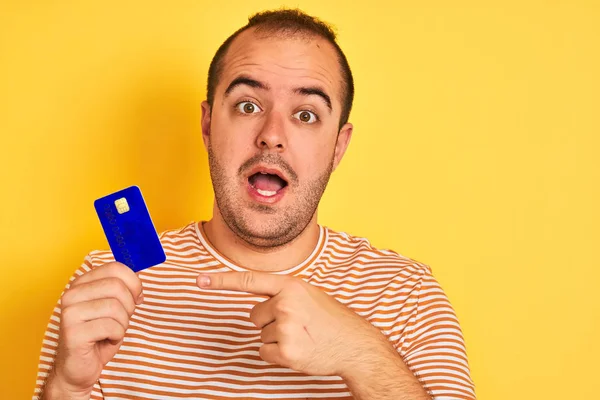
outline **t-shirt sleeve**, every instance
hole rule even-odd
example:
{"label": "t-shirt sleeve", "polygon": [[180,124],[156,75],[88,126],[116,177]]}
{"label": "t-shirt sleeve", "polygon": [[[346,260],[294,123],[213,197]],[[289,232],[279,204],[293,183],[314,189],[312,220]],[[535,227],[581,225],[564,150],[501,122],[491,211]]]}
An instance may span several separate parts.
{"label": "t-shirt sleeve", "polygon": [[437,281],[432,275],[429,267],[423,266],[421,277],[413,293],[414,307],[411,307],[411,314],[405,332],[404,339],[398,348],[406,363],[434,400],[475,400],[474,384],[471,378],[463,335],[457,316],[446,295]]}
{"label": "t-shirt sleeve", "polygon": [[[58,344],[60,320],[61,316],[61,303],[59,299],[53,311],[46,329],[42,343],[41,351],[39,359],[36,383],[34,391],[33,400],[39,400],[41,396],[48,375],[54,364],[55,357]],[[89,271],[93,268],[93,263],[91,255],[86,256],[82,265],[75,272],[70,279],[63,292],[67,290],[72,282],[76,277],[80,276]],[[96,382],[93,388],[90,399],[93,400],[103,400],[104,398],[99,382]]]}

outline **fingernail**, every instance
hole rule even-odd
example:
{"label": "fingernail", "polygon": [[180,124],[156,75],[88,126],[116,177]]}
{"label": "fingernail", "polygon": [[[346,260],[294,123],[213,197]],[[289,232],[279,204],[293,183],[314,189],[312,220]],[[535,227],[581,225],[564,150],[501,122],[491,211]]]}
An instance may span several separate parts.
{"label": "fingernail", "polygon": [[211,282],[210,277],[209,277],[205,275],[201,275],[203,276],[199,276],[198,281],[199,286],[204,287],[209,286]]}
{"label": "fingernail", "polygon": [[143,293],[142,291],[136,300],[136,304],[140,305],[143,301],[144,295],[143,297]]}

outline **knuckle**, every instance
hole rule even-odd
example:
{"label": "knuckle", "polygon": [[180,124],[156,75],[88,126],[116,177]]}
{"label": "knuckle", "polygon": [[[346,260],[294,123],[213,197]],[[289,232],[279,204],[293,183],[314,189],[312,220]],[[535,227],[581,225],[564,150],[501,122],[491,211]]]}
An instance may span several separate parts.
{"label": "knuckle", "polygon": [[102,268],[106,268],[111,276],[122,276],[128,272],[126,271],[131,271],[128,267],[121,263],[114,261],[115,262],[110,262],[105,264],[100,267]]}
{"label": "knuckle", "polygon": [[277,325],[276,330],[277,335],[282,336],[280,337],[290,336],[292,335],[294,331],[294,327],[290,324],[286,323],[281,323]]}
{"label": "knuckle", "polygon": [[101,267],[106,268],[117,268],[122,264],[116,261],[109,261],[101,266]]}
{"label": "knuckle", "polygon": [[251,311],[250,312],[249,316],[249,320],[256,325],[258,313],[259,312],[256,307],[253,307]]}
{"label": "knuckle", "polygon": [[125,333],[125,328],[118,322],[113,319],[107,319],[102,323],[101,328],[102,330],[105,335],[115,336],[119,337],[123,337]]}
{"label": "knuckle", "polygon": [[266,330],[262,330],[260,335],[261,341],[261,342],[265,343],[267,339],[266,337],[267,335],[265,331]]}
{"label": "knuckle", "polygon": [[241,289],[244,291],[249,292],[254,285],[255,281],[255,277],[253,273],[249,271],[246,271],[242,273],[241,278]]}
{"label": "knuckle", "polygon": [[290,312],[290,308],[288,304],[284,299],[281,299],[275,303],[274,306],[274,311],[278,314],[287,314]]}
{"label": "knuckle", "polygon": [[113,277],[111,278],[107,278],[109,282],[107,282],[107,290],[111,295],[116,296],[123,296],[126,298],[133,296],[138,291],[130,289],[126,282],[122,279],[118,277]]}
{"label": "knuckle", "polygon": [[68,285],[69,289],[73,288],[82,283],[82,278],[86,276],[89,272],[85,272],[80,275],[76,276],[73,280],[70,281]]}
{"label": "knuckle", "polygon": [[293,363],[296,359],[297,357],[297,353],[293,346],[287,345],[288,344],[279,345],[281,358],[285,361],[289,363]]}
{"label": "knuckle", "polygon": [[119,263],[115,261],[116,262],[109,262],[101,266],[101,268],[106,268],[112,276],[112,274],[117,274],[121,271],[122,267],[122,264]]}
{"label": "knuckle", "polygon": [[61,297],[61,303],[63,307],[67,307],[68,305],[72,304],[73,300],[72,300],[76,293],[72,286],[70,288],[65,291]]}
{"label": "knuckle", "polygon": [[114,322],[113,325],[113,331],[118,337],[122,337],[121,338],[125,336],[126,329],[127,328],[120,324],[121,323]]}
{"label": "knuckle", "polygon": [[128,291],[128,289],[124,281],[116,277],[111,277],[113,278],[108,278],[108,280],[107,284],[110,289],[112,293],[117,294],[122,293],[126,291]]}
{"label": "knuckle", "polygon": [[266,362],[275,364],[276,362],[273,352],[268,350],[268,347],[264,345],[261,345],[259,349],[259,356]]}
{"label": "knuckle", "polygon": [[105,300],[105,305],[108,309],[108,310],[111,314],[112,315],[119,313],[121,311],[122,307],[121,303],[116,299],[112,298],[110,298]]}
{"label": "knuckle", "polygon": [[264,345],[261,345],[259,348],[259,353],[260,357],[264,360],[268,355],[266,349]]}
{"label": "knuckle", "polygon": [[61,308],[61,325],[69,324],[71,322],[74,309],[72,306],[66,306]]}

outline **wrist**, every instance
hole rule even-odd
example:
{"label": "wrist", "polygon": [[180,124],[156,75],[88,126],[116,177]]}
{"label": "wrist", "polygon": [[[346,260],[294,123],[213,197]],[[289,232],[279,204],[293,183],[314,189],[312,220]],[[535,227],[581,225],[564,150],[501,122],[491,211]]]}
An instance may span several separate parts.
{"label": "wrist", "polygon": [[356,399],[382,398],[399,399],[424,399],[431,400],[431,397],[386,337],[381,334],[382,340],[376,340],[362,348],[364,354],[360,357],[356,357],[355,362],[348,363],[341,372],[340,376],[345,382]]}
{"label": "wrist", "polygon": [[373,327],[364,334],[359,336],[359,339],[353,341],[346,355],[346,359],[340,363],[340,370],[338,375],[346,381],[360,380],[375,377],[383,371],[388,370],[392,366],[396,368],[399,361],[404,367],[404,363],[397,352],[392,345],[384,335]]}
{"label": "wrist", "polygon": [[40,400],[89,400],[91,396],[91,388],[88,390],[78,390],[71,388],[57,376],[56,372],[52,369],[46,379],[46,382],[44,386]]}

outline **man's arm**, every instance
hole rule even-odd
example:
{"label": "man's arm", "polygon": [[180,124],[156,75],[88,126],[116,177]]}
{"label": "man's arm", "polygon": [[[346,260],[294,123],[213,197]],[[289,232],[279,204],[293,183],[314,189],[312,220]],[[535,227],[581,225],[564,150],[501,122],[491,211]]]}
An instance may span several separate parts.
{"label": "man's arm", "polygon": [[125,265],[115,262],[108,262],[93,269],[89,256],[82,268],[78,270],[61,297],[48,326],[43,344],[36,388],[33,398],[47,400],[97,400],[103,398],[99,384],[99,379],[104,366],[112,359],[122,343],[131,316],[136,308],[143,300],[141,281],[137,275]]}
{"label": "man's arm", "polygon": [[385,332],[386,336],[406,367],[412,371],[421,384],[433,399],[456,400],[476,400],[473,382],[471,378],[463,335],[456,313],[442,288],[433,276],[429,267],[425,265],[418,264],[422,267],[419,280],[410,296],[411,307],[405,311],[410,312],[407,325],[398,324],[401,330]]}
{"label": "man's arm", "polygon": [[[410,296],[410,307],[402,312],[410,312],[407,327],[400,321],[395,332],[393,327],[389,332],[366,335],[362,343],[349,344],[353,353],[351,357],[357,363],[350,363],[341,375],[357,400],[400,399],[430,399],[475,400],[474,386],[471,379],[463,336],[458,319],[446,295],[428,266],[421,265],[421,275]],[[391,340],[387,336],[396,338]]]}
{"label": "man's arm", "polygon": [[352,358],[360,361],[353,365],[345,372],[341,374],[343,378],[356,400],[431,400],[432,398],[405,363],[386,337],[378,333],[370,338],[365,338],[365,345],[354,348],[357,354]]}

